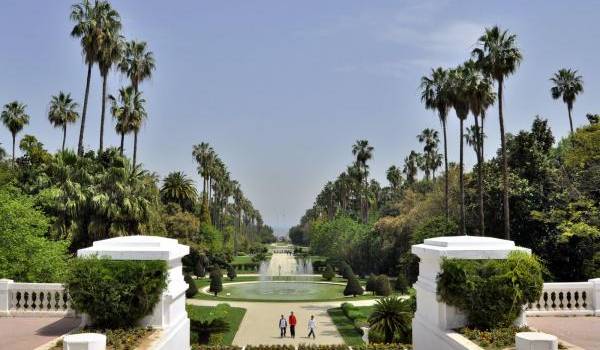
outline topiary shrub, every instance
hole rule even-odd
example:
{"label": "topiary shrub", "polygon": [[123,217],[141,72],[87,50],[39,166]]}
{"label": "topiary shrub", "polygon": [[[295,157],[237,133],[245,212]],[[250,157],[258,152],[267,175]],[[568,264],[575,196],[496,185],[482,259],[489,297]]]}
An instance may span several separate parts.
{"label": "topiary shrub", "polygon": [[466,313],[469,325],[476,328],[487,329],[509,326],[518,316],[522,310],[523,305],[538,300],[543,288],[542,266],[536,257],[523,252],[514,251],[505,260],[470,260],[448,259],[444,260],[441,265],[442,271],[438,276],[437,293],[442,301],[459,309]]}
{"label": "topiary shrub", "polygon": [[111,328],[126,328],[134,326],[141,318],[150,314],[167,284],[167,267],[165,261],[132,261],[99,259],[94,257],[73,259],[66,283],[66,287],[71,298],[72,307],[78,312],[88,314],[96,327]]}
{"label": "topiary shrub", "polygon": [[234,280],[237,276],[236,270],[234,266],[232,265],[228,265],[227,268],[227,275],[230,280]]}
{"label": "topiary shrub", "polygon": [[323,279],[329,281],[331,281],[335,276],[335,272],[332,267],[332,266],[328,264],[325,269],[322,275]]}
{"label": "topiary shrub", "polygon": [[399,292],[401,293],[405,293],[407,292],[409,288],[409,284],[404,273],[400,272],[394,283],[394,289]]}
{"label": "topiary shrub", "polygon": [[339,265],[338,270],[339,270],[339,274],[345,279],[347,279],[351,276],[354,275],[352,268],[346,262],[342,261]]}
{"label": "topiary shrub", "polygon": [[188,284],[188,288],[186,291],[186,296],[187,298],[191,298],[195,295],[197,294],[198,290],[197,286],[190,274],[185,274],[184,277],[185,282]]}
{"label": "topiary shrub", "polygon": [[392,292],[391,286],[389,280],[389,278],[385,275],[380,275],[375,278],[375,291],[374,289],[375,294],[382,296],[389,296]]}
{"label": "topiary shrub", "polygon": [[372,292],[374,296],[376,291],[377,278],[378,277],[373,274],[370,274],[366,282],[365,289],[368,292]]}
{"label": "topiary shrub", "polygon": [[356,275],[353,274],[349,276],[347,284],[343,292],[344,295],[347,296],[351,295],[356,298],[356,295],[361,295],[365,292],[364,291]]}
{"label": "topiary shrub", "polygon": [[209,277],[210,275],[210,284],[209,291],[215,295],[216,296],[223,290],[222,279],[222,273],[221,269],[217,266],[211,270]]}

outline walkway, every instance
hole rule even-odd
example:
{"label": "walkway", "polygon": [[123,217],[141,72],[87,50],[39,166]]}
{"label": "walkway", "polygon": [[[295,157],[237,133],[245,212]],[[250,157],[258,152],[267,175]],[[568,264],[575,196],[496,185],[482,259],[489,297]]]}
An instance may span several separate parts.
{"label": "walkway", "polygon": [[[189,304],[197,305],[212,306],[225,302],[233,307],[241,307],[247,310],[232,344],[242,346],[246,345],[273,344],[290,344],[297,345],[302,343],[319,344],[343,344],[343,340],[332,320],[327,313],[327,309],[338,307],[344,301],[316,302],[293,302],[289,303],[275,302],[237,302],[188,299]],[[287,318],[291,310],[297,315],[298,322],[295,339],[286,338],[282,339],[279,337],[278,320],[282,314]],[[307,323],[310,315],[314,315],[317,322],[316,340],[307,338]],[[376,300],[363,300],[353,301],[349,301],[358,306],[365,306],[374,304]]]}
{"label": "walkway", "polygon": [[600,350],[600,317],[586,317],[582,316],[572,317],[545,316],[543,317],[528,317],[527,322],[529,326],[543,332],[555,335],[560,339],[587,350]]}
{"label": "walkway", "polygon": [[0,320],[0,349],[21,350],[32,350],[68,332],[77,327],[80,323],[80,319],[72,317],[68,318],[47,317],[45,318],[23,317],[2,317]]}

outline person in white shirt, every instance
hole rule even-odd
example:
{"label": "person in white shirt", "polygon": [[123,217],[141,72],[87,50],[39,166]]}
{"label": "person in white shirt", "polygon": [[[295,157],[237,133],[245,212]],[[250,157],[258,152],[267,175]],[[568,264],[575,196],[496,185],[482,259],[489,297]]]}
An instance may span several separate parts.
{"label": "person in white shirt", "polygon": [[286,336],[287,325],[287,321],[284,316],[285,315],[281,315],[281,317],[279,321],[280,335],[281,339],[282,338]]}
{"label": "person in white shirt", "polygon": [[315,339],[315,335],[316,323],[314,319],[314,315],[311,315],[311,317],[309,321],[308,322],[308,326],[309,332],[307,337],[310,338],[311,334],[313,337],[313,339]]}

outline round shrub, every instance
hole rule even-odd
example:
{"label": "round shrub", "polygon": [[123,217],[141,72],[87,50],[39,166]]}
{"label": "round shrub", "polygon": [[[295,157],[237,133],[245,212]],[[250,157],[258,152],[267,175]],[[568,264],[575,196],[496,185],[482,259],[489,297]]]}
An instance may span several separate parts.
{"label": "round shrub", "polygon": [[227,275],[230,280],[234,280],[237,276],[236,270],[234,266],[232,265],[228,265],[227,268]]}
{"label": "round shrub", "polygon": [[365,289],[368,292],[372,292],[373,294],[374,295],[376,291],[377,280],[377,276],[374,275],[374,274],[370,274],[366,282]]}
{"label": "round shrub", "polygon": [[210,273],[210,284],[209,291],[215,295],[216,296],[223,290],[222,279],[222,273],[221,269],[217,266],[218,267],[214,267]]}
{"label": "round shrub", "polygon": [[323,279],[330,281],[335,277],[335,272],[332,267],[332,266],[328,264],[325,269],[322,275]]}
{"label": "round shrub", "polygon": [[186,291],[186,296],[187,298],[191,298],[195,295],[197,294],[198,290],[197,286],[190,274],[185,274],[184,277],[185,282],[188,284],[188,288]]}
{"label": "round shrub", "polygon": [[343,293],[346,296],[352,295],[352,296],[356,297],[356,295],[362,295],[364,291],[356,275],[353,274],[348,277],[348,281]]}
{"label": "round shrub", "polygon": [[346,314],[346,315],[349,319],[354,320],[362,317],[362,313],[359,311],[355,309],[353,310],[349,310]]}
{"label": "round shrub", "polygon": [[487,329],[508,326],[517,318],[521,311],[522,305],[538,300],[543,287],[542,266],[536,257],[523,252],[514,251],[504,260],[469,260],[447,259],[442,262],[442,271],[438,276],[437,295],[446,303],[456,307],[466,313],[469,325],[481,329]]}
{"label": "round shrub", "polygon": [[401,293],[405,293],[408,291],[409,285],[408,280],[407,280],[405,275],[401,272],[396,279],[394,283],[394,289],[399,292]]}
{"label": "round shrub", "polygon": [[80,258],[72,260],[71,269],[67,277],[66,287],[71,298],[72,307],[78,312],[88,314],[96,327],[103,328],[126,328],[134,326],[138,320],[151,313],[167,284],[167,267],[165,261],[135,261],[113,260],[93,258]]}
{"label": "round shrub", "polygon": [[392,292],[391,286],[389,280],[389,278],[385,275],[380,275],[376,277],[375,282],[375,294],[382,296],[389,296]]}

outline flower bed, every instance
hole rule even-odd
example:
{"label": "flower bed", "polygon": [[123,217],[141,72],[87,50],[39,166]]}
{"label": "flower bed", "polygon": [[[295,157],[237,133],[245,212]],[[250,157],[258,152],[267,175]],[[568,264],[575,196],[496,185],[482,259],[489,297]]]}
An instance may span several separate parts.
{"label": "flower bed", "polygon": [[458,332],[484,349],[499,350],[514,346],[515,344],[515,334],[519,332],[524,332],[531,331],[526,327],[519,327],[512,326],[508,327],[495,328],[487,331],[466,327],[459,329]]}
{"label": "flower bed", "polygon": [[[107,350],[128,350],[135,349],[153,334],[155,330],[151,328],[143,328],[139,327],[126,329],[122,328],[116,329],[105,329],[87,328],[87,327],[75,333],[98,333],[106,335],[107,341]],[[63,350],[63,341],[58,341],[56,345],[48,350]]]}

